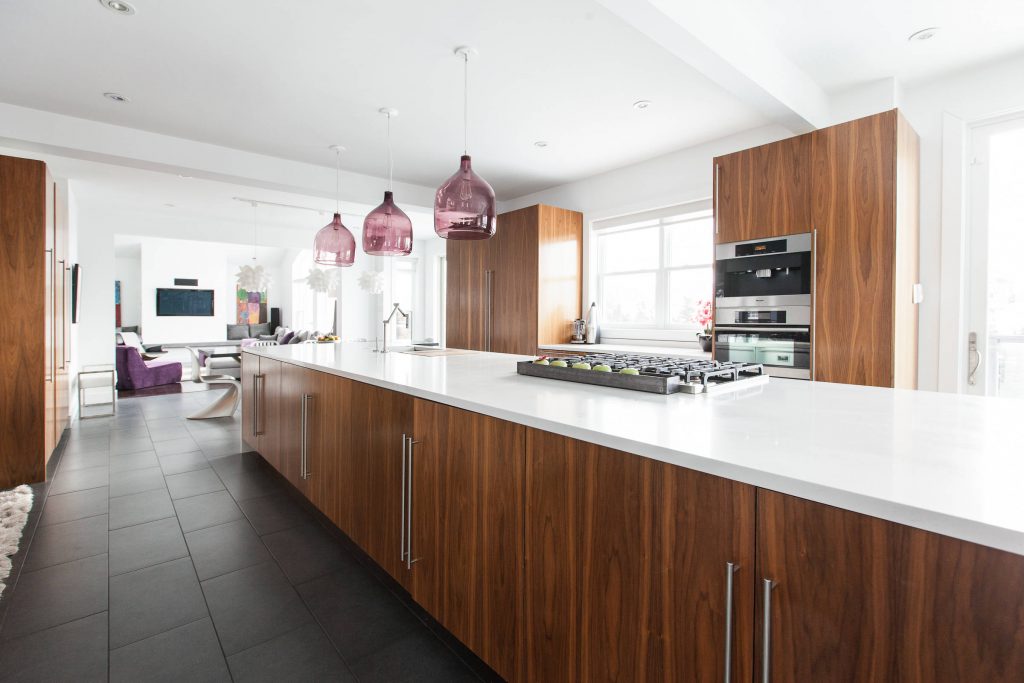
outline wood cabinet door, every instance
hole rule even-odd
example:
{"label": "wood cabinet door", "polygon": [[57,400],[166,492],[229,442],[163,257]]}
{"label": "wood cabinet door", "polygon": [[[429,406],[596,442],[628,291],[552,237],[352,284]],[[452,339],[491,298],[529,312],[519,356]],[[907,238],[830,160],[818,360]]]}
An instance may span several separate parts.
{"label": "wood cabinet door", "polygon": [[340,527],[368,554],[398,581],[405,582],[406,572],[402,559],[403,435],[412,435],[412,396],[357,382],[352,382],[350,409],[346,421],[350,427],[344,437],[340,451],[345,461],[344,469],[340,474],[339,496],[349,502],[340,511]]}
{"label": "wood cabinet door", "polygon": [[813,223],[817,231],[814,326],[815,380],[877,386],[894,386],[894,361],[895,221],[896,111],[881,114],[813,132]]}
{"label": "wood cabinet door", "polygon": [[[57,271],[55,205],[54,185],[49,171],[45,170],[45,263],[45,304],[44,323],[45,339],[44,346],[45,352],[44,409],[45,431],[42,458],[44,464],[43,473],[57,443],[57,413],[56,409],[57,375],[57,323],[56,307],[58,302],[57,290],[60,279]],[[38,293],[22,292],[24,305],[28,306],[30,301],[38,301]],[[13,242],[6,242],[4,248],[16,253],[23,245]],[[37,481],[43,478],[36,476],[37,466],[33,465],[31,479],[23,478],[15,482]],[[32,222],[26,221],[16,227],[27,234],[31,232]],[[15,302],[19,300],[19,293],[15,290],[9,293]],[[27,191],[25,196],[32,196]],[[28,189],[22,186],[21,191]],[[34,459],[38,454],[33,454]]]}
{"label": "wood cabinet door", "polygon": [[283,463],[281,455],[281,398],[283,362],[260,356],[259,363],[260,368],[256,412],[257,450],[269,464],[279,471],[283,473]]}
{"label": "wood cabinet door", "polygon": [[[772,579],[770,634],[770,678],[773,683],[812,681],[906,681],[928,683],[963,681],[1020,681],[1024,666],[1024,557],[759,488],[757,520],[758,589],[757,594],[757,642],[761,644],[764,624],[762,579]],[[763,654],[759,644],[756,659],[760,678]]]}
{"label": "wood cabinet door", "polygon": [[352,451],[345,436],[358,428],[351,420],[352,381],[323,372],[308,371],[306,391],[310,397],[307,410],[307,449],[306,462],[307,476],[304,491],[311,502],[341,530],[348,532],[351,526],[349,509],[356,487],[362,486],[352,472]]}
{"label": "wood cabinet door", "polygon": [[307,495],[302,469],[303,430],[307,427],[302,417],[304,396],[308,395],[313,372],[302,367],[282,362],[279,383],[278,420],[277,442],[278,448],[277,469],[295,487]]}
{"label": "wood cabinet door", "polygon": [[255,412],[255,402],[258,397],[256,393],[256,381],[255,376],[259,374],[259,357],[250,353],[242,353],[241,360],[240,380],[241,384],[241,434],[243,442],[251,449],[255,451],[259,451],[259,444],[254,420]]}
{"label": "wood cabinet door", "polygon": [[590,681],[722,681],[725,673],[729,566],[732,562],[732,618],[730,667],[733,681],[752,681],[755,489],[751,486],[541,431],[527,430],[525,562],[525,680],[555,682]]}
{"label": "wood cabinet door", "polygon": [[55,287],[56,299],[54,317],[55,342],[55,440],[59,442],[64,430],[68,425],[70,413],[70,380],[69,376],[70,358],[70,325],[71,307],[70,296],[71,266],[69,250],[69,232],[66,195],[54,185],[53,208],[55,227],[54,255],[56,260],[55,277]]}
{"label": "wood cabinet door", "polygon": [[486,307],[486,275],[490,240],[473,241],[446,240],[446,342],[447,347],[476,350],[485,350],[486,336],[485,323]]}
{"label": "wood cabinet door", "polygon": [[716,243],[732,242],[811,232],[811,135],[807,134],[716,158],[714,170],[715,175]]}
{"label": "wood cabinet door", "polygon": [[523,426],[419,399],[414,402],[415,442],[410,459],[412,483],[407,504],[411,506],[411,552],[410,591],[414,599],[506,680],[523,680],[520,667],[522,526],[525,430]]}
{"label": "wood cabinet door", "polygon": [[[484,288],[485,335],[489,342],[486,349],[493,352],[531,355],[536,353],[538,342],[538,233],[541,207],[537,205],[500,215],[496,235],[489,240]],[[572,268],[576,263],[566,263],[565,268]]]}

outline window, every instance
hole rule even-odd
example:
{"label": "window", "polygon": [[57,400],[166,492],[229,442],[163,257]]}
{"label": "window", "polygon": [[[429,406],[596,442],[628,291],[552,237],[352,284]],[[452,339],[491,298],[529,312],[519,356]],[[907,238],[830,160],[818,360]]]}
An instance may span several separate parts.
{"label": "window", "polygon": [[[333,330],[336,298],[327,292],[317,291],[310,287],[307,278],[313,269],[321,270],[330,278],[340,278],[339,269],[323,268],[313,265],[313,254],[311,250],[304,250],[295,257],[292,264],[292,295],[291,328],[295,330],[314,330],[324,333]],[[332,288],[332,294],[337,291]]]}
{"label": "window", "polygon": [[713,223],[709,200],[594,223],[593,233],[596,256],[596,283],[602,335],[609,338],[691,341],[700,327],[693,319],[700,301],[711,299],[713,292]]}

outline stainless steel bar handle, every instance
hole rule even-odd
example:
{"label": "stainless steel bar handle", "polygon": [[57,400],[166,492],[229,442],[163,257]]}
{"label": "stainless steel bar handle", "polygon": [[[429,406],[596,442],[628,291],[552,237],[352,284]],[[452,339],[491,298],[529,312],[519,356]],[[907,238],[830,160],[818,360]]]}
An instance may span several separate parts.
{"label": "stainless steel bar handle", "polygon": [[259,407],[260,381],[262,377],[260,374],[253,374],[253,436],[258,438],[261,434],[259,427],[260,416],[259,415]]}
{"label": "stainless steel bar handle", "polygon": [[812,232],[812,285],[811,298],[811,356],[810,360],[811,364],[811,381],[816,380],[816,301],[817,279],[817,235],[818,231],[815,227]]}
{"label": "stainless steel bar handle", "polygon": [[62,361],[60,366],[62,370],[66,368],[67,364],[67,347],[69,335],[65,327],[67,306],[66,293],[66,269],[63,265],[67,262],[62,259],[58,261],[61,265],[61,293],[60,297],[61,303],[61,307],[62,345],[61,349]]}
{"label": "stainless steel bar handle", "polygon": [[417,559],[412,559],[412,513],[413,507],[414,453],[413,445],[420,443],[409,436],[408,441],[408,473],[407,482],[408,480],[406,511],[407,515],[406,552],[406,566],[407,570],[411,570],[412,564],[419,560]]}
{"label": "stainless steel bar handle", "polygon": [[776,584],[770,579],[765,578],[763,581],[763,622],[762,645],[762,674],[761,679],[762,683],[770,683],[771,628],[771,594]]}
{"label": "stainless steel bar handle", "polygon": [[[55,356],[51,356],[52,362],[45,364],[45,373],[44,371],[45,382],[54,382],[54,366],[56,362]],[[51,257],[46,261],[49,271],[47,276],[48,280],[53,278],[53,271],[54,265]],[[43,252],[52,256],[54,251],[52,248],[48,248]],[[51,324],[51,333],[55,333]]]}
{"label": "stainless steel bar handle", "polygon": [[978,336],[976,332],[970,332],[968,336],[968,375],[967,379],[968,385],[973,386],[977,385],[977,373],[981,364],[981,355],[978,346]]}
{"label": "stainless steel bar handle", "polygon": [[311,477],[311,472],[309,468],[308,441],[309,408],[308,407],[309,401],[313,400],[313,395],[309,394],[304,394],[302,398],[302,429],[301,452],[301,478],[307,480]]}
{"label": "stainless steel bar handle", "polygon": [[401,470],[401,488],[400,492],[401,506],[400,525],[401,529],[400,548],[400,561],[404,561],[406,553],[406,490],[407,482],[406,473],[407,465],[406,461],[407,455],[407,436],[403,432],[402,437]]}
{"label": "stainless steel bar handle", "polygon": [[484,350],[490,352],[491,348],[492,312],[492,270],[485,270],[485,346]]}
{"label": "stainless steel bar handle", "polygon": [[724,683],[731,683],[732,667],[733,614],[734,610],[733,606],[734,598],[734,575],[739,565],[728,561],[726,575],[725,622],[724,657]]}
{"label": "stainless steel bar handle", "polygon": [[714,221],[715,225],[715,235],[719,234],[720,212],[719,213],[720,193],[720,166],[717,162],[715,165],[715,186],[714,190],[715,198],[715,204],[714,211],[715,217]]}

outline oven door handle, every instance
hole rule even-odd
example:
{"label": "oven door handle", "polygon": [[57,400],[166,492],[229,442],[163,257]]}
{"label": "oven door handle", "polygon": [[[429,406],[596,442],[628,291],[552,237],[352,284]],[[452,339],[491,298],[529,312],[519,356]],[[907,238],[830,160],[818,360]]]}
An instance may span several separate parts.
{"label": "oven door handle", "polygon": [[753,325],[748,327],[730,326],[714,326],[714,332],[740,332],[755,333],[759,331],[770,332],[780,332],[807,333],[810,331],[809,327],[785,327],[766,325]]}

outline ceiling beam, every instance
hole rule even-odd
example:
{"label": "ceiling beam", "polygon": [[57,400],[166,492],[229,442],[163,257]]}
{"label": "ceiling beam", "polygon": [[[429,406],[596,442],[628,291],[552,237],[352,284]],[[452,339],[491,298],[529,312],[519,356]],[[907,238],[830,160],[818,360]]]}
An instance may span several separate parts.
{"label": "ceiling beam", "polygon": [[831,124],[828,97],[817,83],[791,61],[769,40],[755,30],[741,13],[737,12],[731,2],[684,2],[680,0],[597,0],[606,8],[733,95],[770,119],[795,133],[802,133]]}

